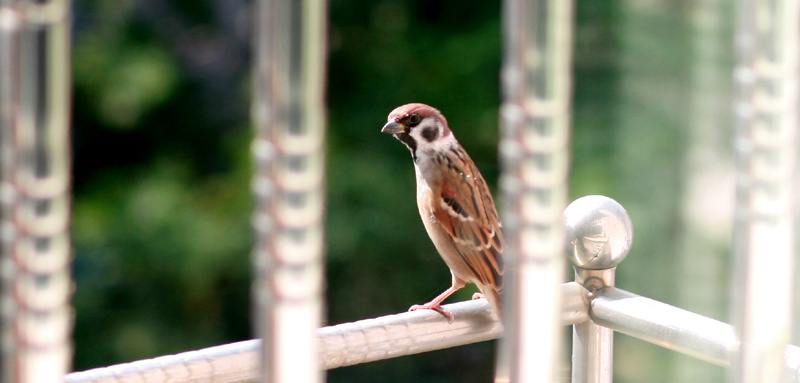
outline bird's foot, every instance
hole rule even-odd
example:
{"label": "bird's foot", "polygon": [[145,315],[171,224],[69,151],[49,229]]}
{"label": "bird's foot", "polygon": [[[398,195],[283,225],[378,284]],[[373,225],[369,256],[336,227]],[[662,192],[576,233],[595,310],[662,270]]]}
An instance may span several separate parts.
{"label": "bird's foot", "polygon": [[472,300],[478,299],[482,299],[486,297],[485,296],[483,293],[477,292],[472,295]]}
{"label": "bird's foot", "polygon": [[414,311],[422,309],[432,310],[437,312],[441,314],[448,319],[448,322],[452,324],[454,320],[453,314],[448,310],[444,308],[438,303],[430,302],[422,305],[414,305],[409,308],[409,311]]}

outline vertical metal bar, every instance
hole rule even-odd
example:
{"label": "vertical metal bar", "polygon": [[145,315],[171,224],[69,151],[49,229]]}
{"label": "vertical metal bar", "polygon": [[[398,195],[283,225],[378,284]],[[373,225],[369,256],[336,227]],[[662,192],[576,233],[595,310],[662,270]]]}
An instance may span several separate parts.
{"label": "vertical metal bar", "polygon": [[71,310],[69,304],[71,281],[69,268],[70,248],[69,220],[70,200],[70,144],[69,140],[70,64],[69,1],[53,0],[49,2],[2,0],[0,4],[0,143],[0,200],[2,215],[0,226],[0,272],[2,279],[0,335],[2,351],[0,382],[60,382],[69,370],[71,361]]}
{"label": "vertical metal bar", "polygon": [[[572,366],[572,375],[571,382],[576,383],[613,383],[613,330],[598,325],[591,321],[573,325]],[[595,293],[605,287],[614,287],[616,268],[601,270],[589,270],[576,268],[576,282]]]}
{"label": "vertical metal bar", "polygon": [[795,216],[793,201],[797,192],[794,182],[797,154],[798,94],[798,56],[800,52],[800,3],[796,0],[740,0],[736,33],[737,65],[735,72],[737,95],[735,107],[736,131],[735,146],[737,165],[737,190],[733,249],[735,262],[732,295],[732,318],[739,337],[739,351],[733,361],[730,382],[779,382],[784,378],[783,351],[790,338],[793,286]]}
{"label": "vertical metal bar", "polygon": [[[611,198],[600,196],[585,196],[571,203],[563,212],[567,253],[576,271],[576,282],[589,291],[589,299],[594,299],[603,289],[614,286],[616,266],[627,256],[633,239],[633,230],[631,220],[624,208]],[[599,326],[591,320],[573,326],[572,383],[611,383],[613,379],[613,330]]]}
{"label": "vertical metal bar", "polygon": [[509,273],[505,292],[508,303],[504,317],[507,332],[499,353],[496,381],[533,382],[554,382],[558,378],[562,333],[559,319],[560,303],[558,289],[564,274],[562,213],[567,201],[567,187],[570,89],[573,16],[573,0],[507,0],[504,4],[505,55],[502,75],[504,99],[501,111],[501,152],[504,171],[501,181],[501,188],[505,196],[504,219],[509,245],[506,255]]}
{"label": "vertical metal bar", "polygon": [[324,139],[324,105],[326,1],[259,0],[256,5],[256,27],[254,39],[254,55],[252,116],[255,129],[253,149],[256,165],[253,186],[256,202],[253,223],[256,237],[253,258],[256,274],[254,286],[256,332],[263,339],[261,361],[262,382],[284,382],[301,383],[322,381],[316,333],[322,318],[323,265]]}

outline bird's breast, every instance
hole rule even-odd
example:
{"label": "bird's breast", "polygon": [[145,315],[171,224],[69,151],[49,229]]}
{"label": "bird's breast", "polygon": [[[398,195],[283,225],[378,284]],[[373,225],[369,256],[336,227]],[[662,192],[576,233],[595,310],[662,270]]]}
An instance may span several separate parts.
{"label": "bird's breast", "polygon": [[426,226],[426,228],[430,229],[428,226],[432,224],[436,224],[434,213],[436,197],[434,190],[436,188],[432,185],[432,181],[425,177],[419,167],[415,165],[416,177],[417,202],[420,215]]}

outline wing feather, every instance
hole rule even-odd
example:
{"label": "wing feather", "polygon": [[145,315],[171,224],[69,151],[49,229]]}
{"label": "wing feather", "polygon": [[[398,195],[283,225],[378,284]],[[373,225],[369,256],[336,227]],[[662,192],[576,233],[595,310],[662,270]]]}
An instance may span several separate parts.
{"label": "wing feather", "polygon": [[[441,227],[452,237],[452,244],[459,256],[473,273],[481,284],[492,287],[498,291],[502,289],[502,277],[504,270],[502,255],[505,244],[501,223],[488,186],[480,173],[463,149],[459,148],[447,154],[456,157],[445,170],[441,179],[441,194],[435,197],[434,214]],[[452,165],[454,161],[463,166]]]}

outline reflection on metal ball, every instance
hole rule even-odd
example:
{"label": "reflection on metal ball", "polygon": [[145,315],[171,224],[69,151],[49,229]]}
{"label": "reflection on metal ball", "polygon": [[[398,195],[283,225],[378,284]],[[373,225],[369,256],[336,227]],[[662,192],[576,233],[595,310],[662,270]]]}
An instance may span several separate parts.
{"label": "reflection on metal ball", "polygon": [[633,231],[631,219],[625,209],[616,201],[608,197],[597,195],[593,195],[580,198],[571,203],[565,210],[563,214],[565,229],[565,249],[568,256],[575,266],[579,268],[600,270],[615,267],[624,259],[629,252],[633,237]]}

